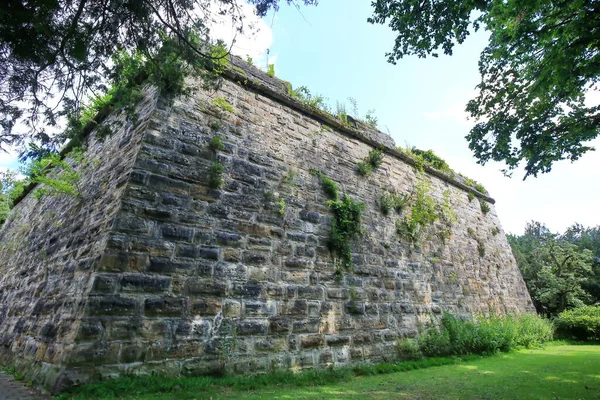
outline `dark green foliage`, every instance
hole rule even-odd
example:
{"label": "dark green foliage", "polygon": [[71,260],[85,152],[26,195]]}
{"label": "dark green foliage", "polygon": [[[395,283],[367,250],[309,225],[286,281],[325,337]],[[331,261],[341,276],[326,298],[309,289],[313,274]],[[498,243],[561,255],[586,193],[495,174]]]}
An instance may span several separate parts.
{"label": "dark green foliage", "polygon": [[474,200],[475,196],[472,192],[468,192],[467,195],[469,202],[472,202]]}
{"label": "dark green foliage", "polygon": [[377,149],[372,149],[369,153],[367,157],[361,161],[357,163],[356,170],[359,175],[363,176],[367,176],[377,169],[382,165],[384,155],[383,150]]}
{"label": "dark green foliage", "polygon": [[16,173],[13,171],[7,170],[9,171],[0,172],[0,225],[2,225],[8,216],[15,200],[20,196],[28,182],[23,180],[18,179]]}
{"label": "dark green foliage", "polygon": [[583,306],[561,312],[555,320],[557,332],[560,336],[570,339],[583,340],[600,340],[600,305],[594,306]]}
{"label": "dark green foliage", "polygon": [[381,212],[385,215],[388,215],[390,210],[394,209],[400,215],[404,210],[410,199],[410,194],[405,194],[397,195],[396,193],[392,193],[384,192],[380,197],[379,203]]}
{"label": "dark green foliage", "polygon": [[582,287],[591,298],[590,303],[600,304],[600,226],[587,228],[580,224],[574,224],[566,230],[562,237],[563,239],[576,246],[580,251],[587,250],[592,253],[592,274],[587,280],[582,283]]}
{"label": "dark green foliage", "polygon": [[211,166],[209,170],[209,186],[214,189],[219,188],[222,184],[222,177],[224,170],[224,168],[220,162],[216,161],[211,165]]}
{"label": "dark green foliage", "polygon": [[431,150],[424,151],[416,148],[417,147],[412,147],[411,154],[415,157],[420,159],[423,163],[432,167],[442,172],[448,173],[454,176],[454,172],[444,160],[438,156]]}
{"label": "dark green foliage", "polygon": [[538,222],[532,222],[527,224],[524,235],[520,236],[508,234],[507,237],[534,304],[539,313],[554,316],[567,309],[592,303],[597,300],[593,288],[598,275],[594,273],[598,262],[593,253],[588,248],[579,245],[577,235],[571,236],[569,230],[564,236],[550,232],[544,225]]}
{"label": "dark green foliage", "polygon": [[378,169],[382,164],[384,155],[383,150],[377,149],[373,149],[369,152],[368,157],[368,163],[372,168],[374,170]]}
{"label": "dark green foliage", "polygon": [[422,359],[424,357],[418,343],[415,339],[403,338],[398,341],[396,347],[398,354],[399,359],[403,361],[414,361]]}
{"label": "dark green foliage", "polygon": [[592,93],[600,76],[598,46],[598,27],[600,23],[600,6],[596,0],[560,1],[544,0],[524,3],[519,0],[498,1],[410,0],[375,0],[373,15],[368,22],[389,25],[397,34],[392,51],[387,53],[388,61],[394,63],[405,55],[436,56],[441,52],[451,55],[454,45],[464,42],[471,29],[484,28],[490,35],[488,44],[481,54],[479,68],[482,79],[478,87],[477,96],[467,104],[467,110],[472,118],[478,122],[467,136],[469,146],[482,165],[491,160],[505,162],[508,170],[514,170],[520,163],[525,162],[525,177],[550,171],[553,163],[563,159],[576,160],[593,148],[585,143],[597,137],[600,131],[600,105],[585,102],[586,94]]}
{"label": "dark green foliage", "polygon": [[214,151],[220,151],[224,150],[224,146],[219,135],[215,135],[210,141],[209,144],[209,148]]}
{"label": "dark green foliage", "polygon": [[310,172],[311,174],[319,177],[321,182],[322,187],[324,191],[330,199],[334,200],[338,200],[339,194],[338,196],[339,190],[337,184],[323,173],[317,170],[311,169]]}
{"label": "dark green foliage", "polygon": [[381,194],[379,201],[380,209],[382,213],[382,214],[387,215],[389,214],[390,210],[392,210],[395,204],[394,199],[394,195],[389,193],[385,192]]}
{"label": "dark green foliage", "polygon": [[464,183],[465,185],[473,187],[474,189],[483,194],[487,194],[488,193],[484,186],[476,181],[470,178],[465,177],[462,175],[465,178]]}
{"label": "dark green foliage", "polygon": [[527,347],[535,347],[553,339],[553,328],[552,323],[533,314],[526,314],[518,316],[497,316],[479,317],[474,320],[468,320],[460,319],[450,314],[445,313],[439,326],[430,328],[425,331],[411,344],[401,341],[399,350],[410,356],[416,357],[420,352],[426,357],[452,356],[468,354],[492,354],[500,351],[505,352],[512,350],[520,346]]}
{"label": "dark green foliage", "polygon": [[482,239],[480,238],[476,238],[477,246],[477,250],[480,258],[483,258],[485,255],[486,254],[485,249],[485,245]]}
{"label": "dark green foliage", "polygon": [[474,188],[478,191],[483,194],[488,194],[487,190],[485,188],[482,184],[475,182]]}
{"label": "dark green foliage", "polygon": [[[134,2],[90,0],[84,1],[10,0],[3,3],[0,22],[0,89],[3,94],[0,101],[0,147],[21,142],[30,137],[39,144],[56,146],[61,140],[53,141],[45,127],[57,125],[60,117],[71,114],[81,115],[85,98],[98,92],[102,97],[115,75],[119,75],[118,66],[111,58],[120,53],[143,55],[146,75],[138,75],[137,86],[146,78],[170,94],[179,92],[183,86],[182,72],[191,66],[204,78],[211,74],[212,67],[223,59],[198,39],[208,37],[208,22],[220,15],[231,16],[235,30],[241,30],[243,22],[239,13],[241,2],[234,0],[215,0],[210,2],[210,7],[198,1],[174,0],[167,2],[152,0]],[[278,6],[278,0],[253,0],[252,4],[262,13]],[[13,126],[22,118],[30,129],[25,137],[13,131]],[[312,0],[305,0],[305,4],[317,4]],[[168,47],[164,46],[164,41],[170,41]],[[176,60],[186,60],[184,65]]]}
{"label": "dark green foliage", "polygon": [[364,204],[353,200],[345,194],[341,200],[331,200],[327,201],[327,205],[333,213],[329,243],[330,250],[345,269],[352,269],[352,256],[349,242],[357,236],[361,231],[361,216],[364,209]]}
{"label": "dark green foliage", "polygon": [[500,232],[500,229],[496,226],[493,228],[492,228],[491,232],[493,236],[497,236]]}
{"label": "dark green foliage", "polygon": [[371,174],[372,170],[372,168],[368,162],[365,161],[361,161],[356,164],[356,170],[357,174],[363,176],[367,176]]}
{"label": "dark green foliage", "polygon": [[483,214],[487,214],[491,209],[488,203],[484,200],[480,200],[480,207]]}
{"label": "dark green foliage", "polygon": [[336,183],[325,175],[321,175],[321,179],[322,187],[324,191],[327,195],[329,197],[333,200],[337,200],[338,198],[338,187]]}

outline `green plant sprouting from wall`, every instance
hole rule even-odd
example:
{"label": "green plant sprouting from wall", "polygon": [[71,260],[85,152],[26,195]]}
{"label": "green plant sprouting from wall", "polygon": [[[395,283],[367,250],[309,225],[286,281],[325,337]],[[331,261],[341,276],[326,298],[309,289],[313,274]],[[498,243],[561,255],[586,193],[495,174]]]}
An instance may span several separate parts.
{"label": "green plant sprouting from wall", "polygon": [[215,152],[224,150],[224,146],[219,135],[215,135],[209,142],[209,148],[213,151]]}
{"label": "green plant sprouting from wall", "polygon": [[491,208],[489,205],[485,200],[481,199],[480,200],[480,208],[483,214],[487,214],[491,209]]}
{"label": "green plant sprouting from wall", "polygon": [[426,228],[439,220],[444,227],[438,232],[438,236],[444,241],[451,236],[451,229],[453,225],[457,223],[457,216],[450,203],[450,191],[444,191],[441,202],[437,202],[430,194],[431,183],[423,178],[417,184],[415,189],[410,197],[407,196],[402,199],[405,205],[409,200],[413,200],[411,206],[407,209],[405,214],[396,221],[396,230],[399,235],[409,238],[414,244],[419,244]]}
{"label": "green plant sprouting from wall", "polygon": [[431,184],[425,180],[420,180],[416,186],[414,193],[414,200],[411,207],[407,211],[403,218],[397,219],[396,226],[397,233],[404,237],[408,237],[414,243],[419,243],[422,235],[425,228],[434,223],[439,217],[435,200],[429,194]]}
{"label": "green plant sprouting from wall", "polygon": [[302,103],[310,107],[329,113],[330,109],[327,103],[327,99],[321,95],[313,95],[310,91],[306,86],[301,86],[293,90],[290,84],[288,87],[288,95],[298,100]]}
{"label": "green plant sprouting from wall", "polygon": [[287,204],[284,198],[281,198],[277,203],[277,204],[279,207],[278,211],[281,216],[284,216],[285,214]]}
{"label": "green plant sprouting from wall", "polygon": [[380,210],[384,215],[388,215],[393,208],[398,214],[402,214],[410,198],[410,194],[401,194],[399,195],[393,192],[383,192],[379,199]]}
{"label": "green plant sprouting from wall", "polygon": [[368,125],[372,127],[373,129],[377,129],[378,127],[378,118],[374,115],[375,111],[374,109],[370,109],[365,116],[365,118],[364,122]]}
{"label": "green plant sprouting from wall", "polygon": [[275,75],[275,65],[273,64],[268,64],[266,74],[270,77],[274,77]]}
{"label": "green plant sprouting from wall", "polygon": [[[456,176],[456,172],[451,168],[445,160],[438,156],[431,150],[424,151],[413,146],[411,147],[407,146],[405,147],[399,146],[397,149],[414,160],[415,164],[415,168],[419,171],[424,171],[424,166],[428,166],[441,172],[453,178]],[[462,177],[465,185],[472,187],[480,193],[484,194],[488,193],[483,185],[459,173],[458,175]],[[469,194],[469,201],[473,200],[474,196],[473,194]]]}
{"label": "green plant sprouting from wall", "polygon": [[26,167],[24,171],[30,183],[37,184],[42,184],[42,186],[38,187],[33,194],[33,198],[40,199],[45,196],[67,195],[79,197],[82,197],[82,191],[79,172],[75,171],[73,165],[82,165],[86,162],[81,148],[75,148],[69,154],[69,163],[57,153],[51,153],[39,160],[33,161]]}
{"label": "green plant sprouting from wall", "polygon": [[314,169],[309,171],[311,174],[319,177],[321,184],[323,190],[330,199],[334,200],[338,200],[339,194],[339,190],[337,184],[323,173]]}
{"label": "green plant sprouting from wall", "polygon": [[364,176],[368,176],[374,171],[378,169],[382,164],[384,155],[383,150],[379,149],[372,149],[369,153],[364,159],[357,163],[356,167],[356,171],[358,175]]}
{"label": "green plant sprouting from wall", "polygon": [[224,167],[219,161],[215,161],[209,168],[209,187],[216,189],[221,186],[223,181],[222,176],[224,172]]}
{"label": "green plant sprouting from wall", "polygon": [[232,105],[223,97],[215,97],[211,102],[212,105],[216,107],[225,112],[234,113],[234,109]]}
{"label": "green plant sprouting from wall", "polygon": [[342,124],[348,126],[349,124],[348,115],[346,111],[345,105],[342,103],[337,102],[336,105],[336,117],[340,120]]}
{"label": "green plant sprouting from wall", "polygon": [[336,264],[348,270],[352,270],[352,257],[350,243],[361,231],[361,218],[364,207],[364,203],[355,201],[345,194],[341,200],[330,200],[325,203],[333,213],[329,243],[329,248],[333,255],[337,258]]}

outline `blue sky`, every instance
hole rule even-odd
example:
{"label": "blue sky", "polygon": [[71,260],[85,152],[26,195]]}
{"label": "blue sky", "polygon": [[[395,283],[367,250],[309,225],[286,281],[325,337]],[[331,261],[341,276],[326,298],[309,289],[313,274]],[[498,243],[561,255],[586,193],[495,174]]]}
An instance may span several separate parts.
{"label": "blue sky", "polygon": [[[455,47],[454,55],[422,59],[410,57],[399,60],[396,66],[387,63],[385,53],[391,49],[395,36],[387,26],[367,24],[366,20],[371,14],[371,2],[362,0],[323,1],[316,7],[301,7],[299,12],[296,8],[282,5],[279,12],[256,22],[261,31],[248,36],[237,36],[234,52],[242,56],[250,53],[257,66],[266,68],[267,60],[274,63],[277,76],[292,83],[296,87],[305,85],[314,93],[323,94],[334,108],[337,101],[345,102],[348,112],[352,114],[348,97],[356,98],[361,115],[374,108],[382,131],[389,132],[399,146],[412,145],[424,150],[432,149],[456,170],[483,183],[497,202],[496,208],[505,231],[520,234],[528,220],[542,221],[553,231],[563,230],[576,221],[589,226],[600,225],[600,215],[596,204],[600,194],[597,175],[600,168],[600,154],[592,151],[575,163],[564,161],[556,164],[551,173],[522,181],[523,172],[517,171],[511,179],[502,176],[500,164],[477,165],[464,138],[473,124],[466,119],[463,106],[474,96],[476,86],[480,79],[477,67],[479,56],[487,41],[486,33],[481,31],[470,36],[463,45]],[[230,41],[234,31],[226,21],[213,29],[213,35]],[[16,167],[15,154],[0,154],[0,168]],[[248,22],[252,20],[250,6],[245,9]],[[598,138],[593,144],[600,147]],[[595,101],[600,101],[596,91]]]}
{"label": "blue sky", "polygon": [[[367,24],[366,20],[371,14],[371,2],[356,0],[344,0],[343,5],[336,1],[323,1],[316,7],[301,7],[301,14],[293,7],[282,6],[278,13],[264,18],[272,33],[271,59],[275,61],[277,76],[291,82],[295,86],[305,85],[313,91],[328,97],[332,105],[349,97],[356,98],[361,114],[374,108],[382,130],[387,128],[398,145],[408,144],[425,150],[432,149],[456,170],[483,183],[497,201],[496,208],[505,231],[521,234],[527,221],[536,220],[546,223],[549,228],[555,231],[563,230],[576,221],[589,226],[600,224],[600,213],[597,209],[597,200],[600,196],[597,173],[600,169],[600,153],[591,152],[573,164],[568,161],[557,163],[551,173],[522,181],[523,171],[516,171],[511,179],[504,177],[500,171],[503,165],[492,163],[482,166],[477,164],[464,138],[473,123],[467,120],[464,108],[468,100],[472,98],[480,78],[477,65],[480,53],[487,43],[487,33],[483,31],[472,34],[463,45],[455,47],[453,55],[427,58],[409,57],[399,60],[396,66],[386,62],[385,53],[391,49],[395,36],[387,26]],[[599,148],[600,139],[593,142]]]}

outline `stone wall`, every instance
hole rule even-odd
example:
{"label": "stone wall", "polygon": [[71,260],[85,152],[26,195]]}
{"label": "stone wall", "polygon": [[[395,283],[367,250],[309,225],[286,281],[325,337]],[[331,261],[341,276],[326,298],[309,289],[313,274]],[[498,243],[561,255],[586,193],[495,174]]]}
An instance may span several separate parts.
{"label": "stone wall", "polygon": [[85,165],[76,167],[80,175],[80,196],[47,196],[37,200],[33,195],[36,189],[16,205],[0,231],[0,363],[12,363],[18,371],[26,373],[26,380],[32,380],[50,390],[62,383],[65,362],[73,346],[90,288],[91,274],[105,249],[107,236],[112,226],[133,163],[140,146],[142,134],[146,129],[156,103],[156,92],[151,90],[137,108],[140,118],[135,126],[126,121],[125,115],[116,114],[104,121],[116,133],[102,142],[96,139],[94,134],[89,139]]}
{"label": "stone wall", "polygon": [[[57,374],[40,373],[48,389],[93,378],[130,374],[198,375],[226,370],[243,373],[283,368],[322,367],[360,361],[381,361],[393,355],[394,341],[400,336],[414,336],[419,328],[439,317],[442,311],[467,315],[483,312],[522,312],[534,309],[493,207],[493,200],[470,189],[462,182],[426,168],[426,174],[418,171],[411,160],[394,149],[392,138],[359,124],[346,126],[287,97],[284,85],[249,68],[232,70],[219,92],[205,92],[193,81],[194,95],[168,103],[161,100],[135,129],[124,129],[101,145],[91,146],[90,153],[119,165],[93,172],[88,179],[101,179],[104,186],[84,202],[61,198],[36,201],[29,197],[21,203],[0,235],[3,244],[19,243],[1,265],[0,322],[5,356],[19,354],[53,367]],[[444,191],[457,215],[449,237],[440,237],[441,222],[430,228],[419,247],[396,233],[396,214],[382,215],[378,201],[383,191],[410,192],[422,178],[430,182],[432,196],[441,203]],[[320,170],[337,183],[344,194],[365,204],[362,236],[352,243],[353,269],[338,272],[328,247],[331,217],[320,181],[310,170]],[[356,175],[356,164],[376,146],[385,150],[384,164],[369,177]],[[224,166],[223,183],[217,190],[209,186],[209,170],[216,160]],[[212,104],[217,97],[226,99],[233,107],[232,113]],[[218,134],[224,145],[224,150],[210,150],[209,141]],[[489,201],[492,210],[484,215],[478,202]],[[37,304],[53,304],[31,315]],[[62,215],[50,217],[49,208]],[[469,200],[469,191],[479,197]]]}

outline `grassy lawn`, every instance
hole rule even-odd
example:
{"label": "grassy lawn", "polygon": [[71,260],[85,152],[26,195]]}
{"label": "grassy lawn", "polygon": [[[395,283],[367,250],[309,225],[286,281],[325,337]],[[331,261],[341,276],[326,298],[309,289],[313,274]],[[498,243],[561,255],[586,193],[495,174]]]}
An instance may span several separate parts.
{"label": "grassy lawn", "polygon": [[109,381],[92,387],[78,389],[79,394],[69,398],[164,400],[169,399],[329,399],[545,399],[600,399],[600,345],[549,345],[545,349],[525,350],[482,358],[473,358],[452,364],[409,371],[367,376],[357,376],[347,373],[336,378],[328,377],[329,383],[318,386],[313,385],[314,379],[276,384],[271,381],[254,389],[246,383],[241,385],[229,384],[224,380],[220,386],[219,379],[193,378],[171,382],[161,387],[150,389],[150,385],[139,385],[132,381],[122,381],[117,391]]}

